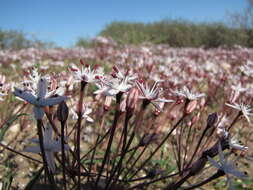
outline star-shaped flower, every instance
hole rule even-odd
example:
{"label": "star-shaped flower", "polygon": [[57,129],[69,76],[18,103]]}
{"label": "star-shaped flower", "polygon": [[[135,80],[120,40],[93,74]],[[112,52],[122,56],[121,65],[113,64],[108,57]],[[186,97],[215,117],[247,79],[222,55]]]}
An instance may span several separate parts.
{"label": "star-shaped flower", "polygon": [[[53,132],[52,128],[50,124],[48,124],[44,131],[43,136],[43,141],[46,158],[47,163],[50,171],[55,172],[55,168],[54,155],[55,152],[60,152],[61,150],[61,140],[53,140],[52,136]],[[38,139],[31,139],[30,141],[35,144],[38,146],[36,146],[26,147],[24,150],[25,152],[40,153],[41,151]],[[68,150],[69,148],[70,147],[66,144],[64,145],[65,150]]]}
{"label": "star-shaped flower", "polygon": [[133,85],[129,83],[128,78],[127,76],[126,78],[122,79],[114,78],[110,80],[105,79],[101,79],[101,84],[102,82],[101,88],[94,92],[94,94],[101,94],[101,93],[105,95],[106,96],[114,96],[119,93],[121,92],[122,93],[128,92],[132,87]]}
{"label": "star-shaped flower", "polygon": [[218,149],[219,153],[219,157],[220,163],[217,162],[210,157],[208,155],[207,157],[211,164],[218,169],[223,171],[226,174],[227,180],[229,184],[230,188],[232,188],[232,183],[230,177],[230,175],[240,178],[244,178],[246,177],[245,173],[241,172],[236,169],[235,164],[231,161],[229,162],[225,156],[223,152],[220,143]]}
{"label": "star-shaped flower", "polygon": [[235,137],[233,137],[231,138],[230,136],[229,141],[229,146],[234,149],[243,151],[247,151],[248,149],[248,147],[243,145],[240,143],[239,142]]}
{"label": "star-shaped flower", "polygon": [[126,78],[127,77],[128,82],[134,81],[134,80],[138,78],[138,76],[134,74],[130,74],[130,71],[129,70],[124,73],[117,68],[119,67],[114,66],[112,67],[113,71],[111,75],[115,78],[122,79],[122,80]]}
{"label": "star-shaped flower", "polygon": [[[86,119],[88,122],[93,122],[94,120],[89,116],[87,115],[90,114],[92,111],[92,109],[85,105],[83,105],[83,109],[82,118]],[[71,109],[72,117],[75,121],[76,120],[78,119],[78,116],[75,110]]]}
{"label": "star-shaped flower", "polygon": [[138,88],[142,95],[138,97],[141,99],[145,99],[149,101],[155,106],[155,108],[159,110],[160,111],[162,111],[162,109],[159,103],[163,102],[166,103],[171,102],[175,102],[172,100],[170,100],[159,98],[159,94],[161,93],[162,89],[158,87],[158,83],[163,81],[155,81],[152,87],[150,89],[147,84],[145,86],[144,84],[139,82],[140,81],[136,81],[137,88]]}
{"label": "star-shaped flower", "polygon": [[235,91],[239,92],[243,92],[247,90],[247,88],[242,87],[241,83],[236,84],[238,85],[232,85],[231,88]]}
{"label": "star-shaped flower", "polygon": [[83,81],[89,83],[94,83],[99,82],[99,79],[103,77],[103,73],[102,70],[97,67],[93,67],[95,68],[91,69],[90,65],[82,66],[82,68],[80,69],[74,65],[71,65],[70,69],[74,74],[74,76],[77,82]]}
{"label": "star-shaped flower", "polygon": [[249,116],[252,116],[253,114],[253,113],[250,113],[251,109],[252,110],[249,106],[242,103],[241,104],[233,103],[235,104],[230,104],[226,103],[226,105],[235,109],[241,112],[248,122],[251,123],[250,120]]}
{"label": "star-shaped flower", "polygon": [[15,87],[14,90],[14,95],[34,105],[33,111],[36,119],[42,119],[44,115],[44,112],[43,107],[48,106],[52,106],[58,104],[63,101],[67,99],[68,98],[64,96],[54,97],[45,98],[47,91],[47,84],[46,79],[42,78],[41,78],[38,83],[37,89],[37,93],[35,96],[33,93],[25,91],[21,89]]}
{"label": "star-shaped flower", "polygon": [[194,100],[205,96],[205,94],[203,93],[199,93],[201,94],[191,92],[185,85],[182,90],[178,90],[174,91],[174,94],[178,95],[176,96],[181,96],[187,98],[189,100]]}

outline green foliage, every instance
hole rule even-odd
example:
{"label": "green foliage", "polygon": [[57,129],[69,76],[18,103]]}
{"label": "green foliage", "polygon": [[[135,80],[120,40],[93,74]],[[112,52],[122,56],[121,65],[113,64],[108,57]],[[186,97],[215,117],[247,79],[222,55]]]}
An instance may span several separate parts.
{"label": "green foliage", "polygon": [[144,43],[163,44],[168,44],[173,47],[198,47],[203,46],[207,48],[211,48],[215,47],[222,46],[230,47],[234,45],[239,45],[253,47],[253,34],[252,30],[241,29],[237,28],[233,28],[228,26],[223,23],[195,23],[183,20],[162,20],[162,21],[151,23],[146,24],[142,23],[118,22],[113,22],[107,26],[104,30],[101,31],[100,35],[112,38],[121,44],[140,44]]}
{"label": "green foliage", "polygon": [[29,190],[33,189],[34,186],[36,182],[36,180],[37,182],[43,170],[43,167],[41,168],[36,172],[27,185],[26,184],[25,190]]}
{"label": "green foliage", "polygon": [[43,48],[54,47],[54,44],[51,42],[44,42],[33,37],[32,38],[20,31],[10,30],[1,30],[0,28],[0,49],[11,49],[18,50],[18,49],[34,47],[39,48]]}
{"label": "green foliage", "polygon": [[15,120],[17,120],[20,116],[24,116],[28,114],[19,114],[17,115],[16,115],[10,118],[2,127],[1,129],[0,127],[0,142],[3,140],[4,136],[8,129],[12,124]]}
{"label": "green foliage", "polygon": [[89,48],[93,47],[93,45],[90,39],[86,38],[79,38],[76,43],[75,45],[81,47]]}

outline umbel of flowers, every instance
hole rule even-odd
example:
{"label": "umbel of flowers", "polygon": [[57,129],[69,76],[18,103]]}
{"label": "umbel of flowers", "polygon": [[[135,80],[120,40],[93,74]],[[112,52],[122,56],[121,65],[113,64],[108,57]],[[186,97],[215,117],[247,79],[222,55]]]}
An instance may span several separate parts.
{"label": "umbel of flowers", "polygon": [[[102,189],[106,190],[123,189],[147,189],[154,184],[163,184],[164,189],[177,189],[184,185],[184,190],[200,187],[225,175],[229,186],[233,188],[232,176],[239,178],[246,178],[246,174],[238,170],[234,162],[240,159],[241,154],[233,155],[233,152],[240,152],[244,154],[249,149],[234,138],[233,127],[243,117],[250,123],[251,110],[248,105],[236,103],[226,103],[227,106],[238,111],[233,121],[227,125],[223,123],[226,114],[220,115],[213,113],[208,116],[206,126],[198,131],[193,126],[205,117],[204,113],[207,106],[204,93],[197,93],[185,85],[175,89],[166,89],[166,79],[156,79],[151,86],[149,80],[141,78],[130,70],[113,66],[111,74],[106,76],[100,67],[88,65],[81,61],[80,67],[75,65],[71,64],[69,70],[72,74],[73,80],[67,84],[58,82],[51,76],[41,76],[35,69],[31,72],[27,79],[14,88],[14,95],[25,104],[30,104],[33,108],[33,115],[36,121],[38,137],[30,140],[33,145],[25,147],[24,151],[41,155],[43,162],[36,160],[43,164],[44,175],[46,179],[44,183],[49,184],[51,189]],[[175,161],[171,161],[176,167],[172,172],[158,164],[152,163],[160,157],[162,162],[172,153]],[[196,176],[204,172],[208,165],[212,167],[210,171],[212,175],[204,179],[196,180]],[[84,147],[82,133],[91,130],[90,135],[91,143]],[[189,186],[186,182],[190,179],[194,181]],[[69,91],[69,84],[73,85],[73,89]],[[68,117],[70,108],[72,117]],[[219,160],[214,160],[217,155]],[[228,157],[233,158],[229,162]],[[96,134],[95,139],[91,138]],[[172,114],[174,119],[170,119]],[[93,126],[89,130],[89,125]]]}

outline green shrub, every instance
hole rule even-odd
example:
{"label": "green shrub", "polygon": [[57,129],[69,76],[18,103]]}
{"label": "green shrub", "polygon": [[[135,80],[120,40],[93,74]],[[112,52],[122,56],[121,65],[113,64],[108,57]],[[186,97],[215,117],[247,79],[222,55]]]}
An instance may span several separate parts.
{"label": "green shrub", "polygon": [[234,45],[238,45],[252,47],[253,45],[253,32],[250,30],[248,30],[230,27],[223,23],[194,23],[189,21],[181,20],[163,20],[158,22],[143,24],[145,23],[117,22],[113,22],[107,26],[101,31],[99,35],[112,38],[121,44],[141,44],[146,42],[156,44],[168,44],[173,47],[198,47],[203,46],[209,48],[217,47],[222,46],[230,47]]}

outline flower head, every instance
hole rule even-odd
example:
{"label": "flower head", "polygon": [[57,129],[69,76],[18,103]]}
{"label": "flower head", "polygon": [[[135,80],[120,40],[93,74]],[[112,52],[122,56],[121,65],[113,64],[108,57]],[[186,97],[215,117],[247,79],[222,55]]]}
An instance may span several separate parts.
{"label": "flower head", "polygon": [[230,148],[232,148],[238,150],[244,151],[248,150],[248,147],[243,145],[234,137],[230,138],[229,139],[229,144]]}
{"label": "flower head", "polygon": [[226,105],[235,109],[241,112],[248,122],[250,123],[250,118],[248,117],[253,115],[253,113],[250,113],[251,110],[249,106],[242,103],[241,104],[233,103],[235,104],[230,104],[226,103]]}
{"label": "flower head", "polygon": [[100,87],[102,87],[93,93],[95,94],[99,94],[101,93],[105,95],[106,96],[113,96],[121,92],[122,93],[128,92],[132,87],[133,85],[129,83],[128,77],[127,77],[123,79],[114,78],[110,80],[105,79],[101,79],[102,86],[101,84]]}
{"label": "flower head", "polygon": [[148,84],[144,85],[145,84],[138,82],[140,81],[136,81],[137,88],[138,88],[141,94],[142,95],[138,97],[141,99],[144,99],[150,101],[155,107],[156,108],[160,111],[162,111],[162,109],[159,103],[163,102],[165,103],[169,102],[173,102],[173,100],[170,100],[159,98],[159,94],[160,94],[162,90],[163,89],[159,88],[158,83],[162,81],[155,81],[152,87],[150,88],[146,85]]}
{"label": "flower head", "polygon": [[206,94],[202,93],[199,94],[191,92],[185,85],[182,90],[178,90],[174,91],[174,94],[178,95],[176,96],[181,96],[187,98],[189,100],[193,100],[197,99],[201,97],[204,97],[205,95]]}
{"label": "flower head", "polygon": [[34,115],[36,119],[42,119],[44,115],[44,112],[43,107],[48,106],[52,106],[58,104],[63,101],[67,99],[68,98],[64,96],[54,97],[45,98],[47,91],[47,83],[46,79],[42,78],[41,78],[38,83],[37,90],[36,94],[31,93],[21,89],[15,87],[14,90],[14,95],[34,105],[33,112],[34,110]]}
{"label": "flower head", "polygon": [[[86,119],[88,122],[93,122],[94,120],[89,116],[88,116],[92,111],[92,109],[85,105],[83,107],[82,118]],[[78,119],[78,116],[75,110],[71,109],[72,117],[75,121],[76,120]]]}
{"label": "flower head", "polygon": [[74,76],[77,82],[83,81],[89,83],[94,83],[99,82],[99,78],[103,77],[103,71],[97,67],[93,67],[95,68],[91,69],[90,65],[81,66],[83,67],[80,69],[74,65],[71,65],[70,69],[74,74]]}
{"label": "flower head", "polygon": [[[61,140],[53,140],[52,136],[53,132],[52,127],[50,124],[48,124],[44,131],[43,136],[43,141],[45,152],[46,158],[49,168],[50,171],[54,172],[55,170],[54,153],[57,152],[61,151]],[[24,150],[25,152],[40,153],[41,151],[38,139],[31,139],[31,142],[37,145],[38,146],[34,146],[26,147]],[[67,144],[64,145],[65,150],[68,150],[69,148]]]}

